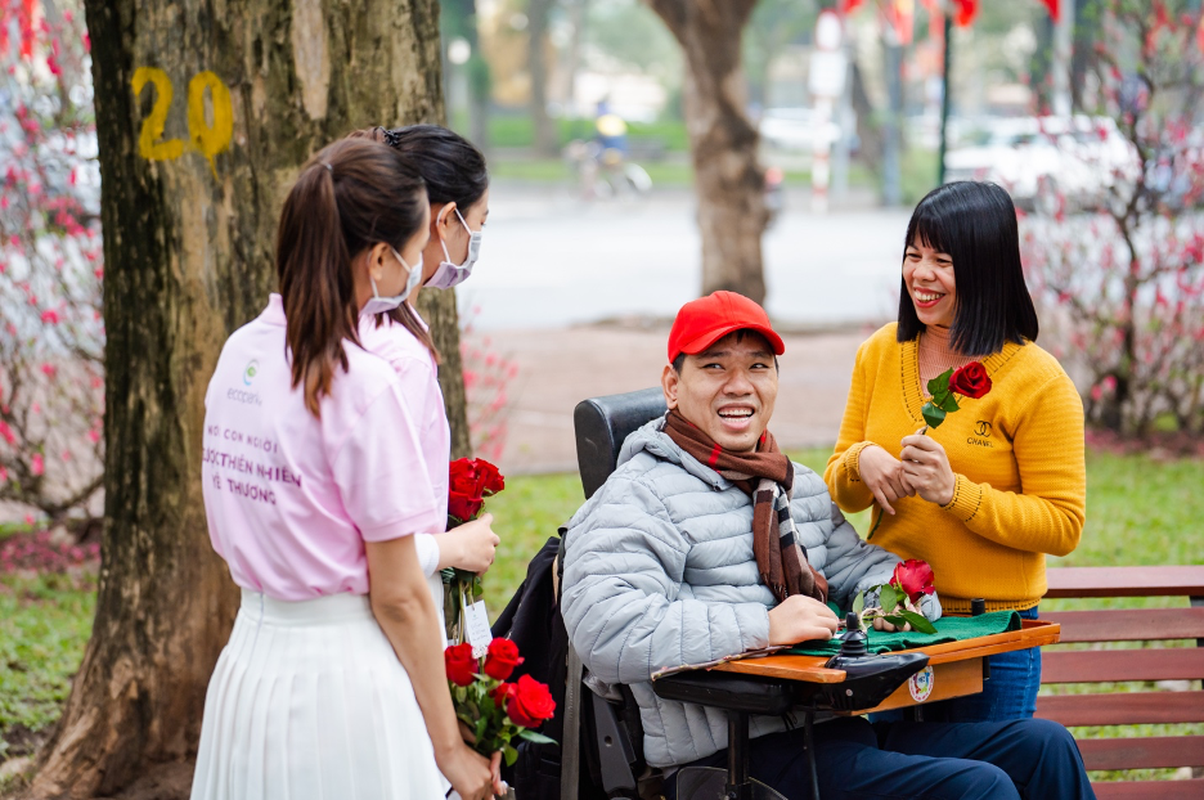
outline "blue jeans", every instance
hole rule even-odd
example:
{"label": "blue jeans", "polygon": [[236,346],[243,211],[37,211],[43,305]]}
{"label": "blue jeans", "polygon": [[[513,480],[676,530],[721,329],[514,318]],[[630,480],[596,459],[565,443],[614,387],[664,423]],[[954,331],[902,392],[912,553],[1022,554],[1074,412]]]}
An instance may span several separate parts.
{"label": "blue jeans", "polygon": [[[924,706],[923,719],[927,721],[960,722],[981,722],[1031,718],[1035,712],[1035,704],[1041,680],[1041,649],[1037,647],[1001,653],[988,657],[991,678],[985,680],[982,693],[950,699]],[[1034,607],[1017,613],[1024,619],[1038,619],[1038,608]]]}
{"label": "blue jeans", "polygon": [[[815,756],[822,800],[925,798],[932,800],[1020,800],[1090,800],[1094,797],[1076,744],[1066,729],[1053,721],[1030,719],[988,723],[885,722],[872,725],[861,716],[834,720],[814,726]],[[810,772],[801,728],[756,738],[750,746],[750,775],[792,800],[810,800]],[[726,750],[692,763],[701,766],[726,766]],[[676,782],[670,779],[666,786],[668,800],[676,800]]]}

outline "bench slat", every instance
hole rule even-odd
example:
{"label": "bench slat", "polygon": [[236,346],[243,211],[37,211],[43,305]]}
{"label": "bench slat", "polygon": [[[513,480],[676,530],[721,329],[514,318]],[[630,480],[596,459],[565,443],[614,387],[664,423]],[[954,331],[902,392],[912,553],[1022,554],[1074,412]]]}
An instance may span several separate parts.
{"label": "bench slat", "polygon": [[1046,621],[1058,622],[1061,626],[1060,642],[1085,642],[1194,639],[1204,638],[1204,607],[1181,607],[1179,608],[1090,610],[1042,613],[1041,618]]}
{"label": "bench slat", "polygon": [[1088,770],[1111,770],[1141,768],[1177,768],[1187,766],[1204,766],[1204,736],[1183,736],[1130,738],[1076,739]]}
{"label": "bench slat", "polygon": [[1201,800],[1204,796],[1204,779],[1188,779],[1190,780],[1156,781],[1094,782],[1092,786],[1099,800],[1149,800],[1154,797],[1160,800]]}
{"label": "bench slat", "polygon": [[1159,692],[1102,693],[1040,696],[1037,700],[1036,716],[1057,721],[1068,727],[1079,726],[1204,722],[1204,691],[1165,691]]}
{"label": "bench slat", "polygon": [[1085,683],[1109,681],[1195,680],[1204,674],[1204,648],[1188,648],[1170,648],[1119,650],[1099,650],[1064,652],[1055,651],[1042,653],[1042,683]]}
{"label": "bench slat", "polygon": [[1155,566],[1095,567],[1057,567],[1047,570],[1048,589],[1046,598],[1083,597],[1168,596],[1204,597],[1204,565],[1170,566]]}

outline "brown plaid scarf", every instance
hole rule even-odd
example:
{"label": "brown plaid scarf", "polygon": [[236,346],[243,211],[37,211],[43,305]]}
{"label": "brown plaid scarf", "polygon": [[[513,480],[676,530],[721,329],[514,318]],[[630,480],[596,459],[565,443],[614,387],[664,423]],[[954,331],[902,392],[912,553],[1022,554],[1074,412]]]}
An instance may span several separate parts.
{"label": "brown plaid scarf", "polygon": [[792,461],[780,452],[772,435],[767,429],[762,436],[755,452],[747,454],[732,453],[723,449],[674,409],[668,412],[664,430],[676,444],[700,462],[714,469],[751,497],[754,503],[753,528],[754,553],[761,578],[781,603],[791,594],[804,594],[826,602],[828,586],[825,578],[808,564],[805,552],[796,539],[796,531],[790,508],[794,473]]}

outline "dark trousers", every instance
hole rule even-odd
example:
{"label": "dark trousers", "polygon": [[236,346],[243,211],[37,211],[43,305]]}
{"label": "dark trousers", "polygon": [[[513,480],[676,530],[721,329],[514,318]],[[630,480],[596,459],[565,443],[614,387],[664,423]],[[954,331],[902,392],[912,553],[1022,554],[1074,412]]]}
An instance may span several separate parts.
{"label": "dark trousers", "polygon": [[[851,800],[855,798],[903,798],[1008,800],[1016,798],[1067,800],[1094,798],[1076,743],[1064,727],[1051,721],[1032,719],[979,723],[884,722],[873,725],[863,718],[854,717],[825,722],[814,728],[815,754],[822,800]],[[793,800],[811,800],[810,775],[802,729],[756,738],[750,746],[750,775]],[[704,766],[726,766],[726,750],[693,763]],[[675,783],[669,780],[668,798],[675,800]]]}

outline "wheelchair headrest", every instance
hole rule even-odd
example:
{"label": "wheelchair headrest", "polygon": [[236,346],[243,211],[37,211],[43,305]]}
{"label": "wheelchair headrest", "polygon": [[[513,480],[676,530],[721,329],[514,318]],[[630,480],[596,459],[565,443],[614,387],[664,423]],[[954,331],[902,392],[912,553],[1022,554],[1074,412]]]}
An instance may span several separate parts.
{"label": "wheelchair headrest", "polygon": [[585,495],[587,499],[602,485],[615,468],[620,449],[627,436],[650,420],[664,414],[667,409],[661,387],[655,387],[636,391],[587,399],[579,402],[574,411],[574,423],[579,470]]}

